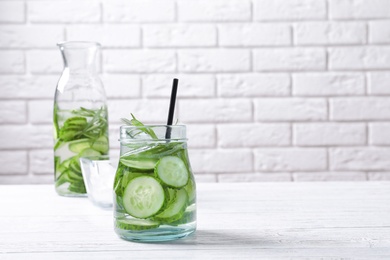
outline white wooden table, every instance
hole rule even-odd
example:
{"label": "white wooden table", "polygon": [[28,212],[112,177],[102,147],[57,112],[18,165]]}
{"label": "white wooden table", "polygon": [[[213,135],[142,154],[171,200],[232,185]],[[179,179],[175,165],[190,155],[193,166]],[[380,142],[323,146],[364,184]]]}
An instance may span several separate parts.
{"label": "white wooden table", "polygon": [[57,196],[52,185],[8,186],[0,185],[0,259],[132,259],[146,258],[155,259],[208,259],[212,258],[229,259],[249,258],[258,259],[292,258],[319,259],[390,259],[390,182],[376,182],[350,183],[300,183],[206,184],[202,183],[198,184],[198,229],[195,235],[184,239],[171,242],[146,244],[130,242],[119,239],[113,231],[112,212],[102,210],[93,206],[86,198],[68,198]]}

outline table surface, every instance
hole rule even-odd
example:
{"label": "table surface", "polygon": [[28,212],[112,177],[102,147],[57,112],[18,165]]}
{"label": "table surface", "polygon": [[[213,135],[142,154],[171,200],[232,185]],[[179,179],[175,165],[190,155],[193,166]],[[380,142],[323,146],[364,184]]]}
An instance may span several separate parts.
{"label": "table surface", "polygon": [[348,182],[340,183],[199,183],[197,188],[198,194],[198,228],[195,234],[187,238],[175,241],[160,243],[138,243],[125,241],[118,238],[113,230],[112,211],[99,209],[91,204],[87,198],[69,198],[57,196],[52,185],[20,185],[0,186],[0,259],[137,259],[141,258],[160,259],[206,259],[215,258],[228,259],[247,258],[260,259],[298,258],[313,259],[390,259],[390,182],[366,182],[358,183]]}

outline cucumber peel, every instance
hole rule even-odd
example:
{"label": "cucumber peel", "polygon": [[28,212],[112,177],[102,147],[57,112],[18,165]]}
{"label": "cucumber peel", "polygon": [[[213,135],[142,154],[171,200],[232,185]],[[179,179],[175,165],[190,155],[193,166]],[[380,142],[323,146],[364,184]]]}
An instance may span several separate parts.
{"label": "cucumber peel", "polygon": [[70,142],[68,148],[69,146],[69,150],[75,153],[79,153],[85,149],[88,148],[90,148],[90,144],[89,139],[83,138],[85,139],[80,139]]}
{"label": "cucumber peel", "polygon": [[155,174],[158,179],[162,181],[162,183],[169,187],[176,188],[181,188],[185,186],[188,182],[189,178],[189,173],[185,164],[179,157],[173,156],[166,156],[161,158],[157,164],[155,168]]}
{"label": "cucumber peel", "polygon": [[188,198],[187,192],[183,189],[181,189],[176,192],[176,196],[174,197],[172,202],[160,213],[154,217],[154,219],[166,222],[166,223],[173,222],[179,220],[182,216],[187,206]]}
{"label": "cucumber peel", "polygon": [[196,209],[195,204],[191,204],[193,205],[188,206],[184,213],[183,214],[181,218],[175,221],[170,223],[170,225],[177,225],[184,224],[192,222],[196,220]]}
{"label": "cucumber peel", "polygon": [[91,148],[87,148],[83,150],[79,153],[79,157],[95,157],[95,156],[97,157],[101,155],[101,153]]}
{"label": "cucumber peel", "polygon": [[98,139],[92,142],[91,148],[99,152],[103,153],[103,154],[108,152],[109,148],[108,139],[106,136],[100,136]]}
{"label": "cucumber peel", "polygon": [[161,185],[154,177],[146,176],[141,176],[130,180],[124,192],[123,197],[123,202],[124,208],[128,214],[134,217],[143,219],[148,218],[158,213],[163,207],[165,203],[166,199],[165,191]]}
{"label": "cucumber peel", "polygon": [[126,166],[129,167],[136,169],[143,170],[153,170],[158,160],[157,159],[153,159],[138,157],[132,157],[128,156],[130,157],[124,157],[120,159],[120,162]]}
{"label": "cucumber peel", "polygon": [[159,226],[159,222],[151,220],[141,219],[117,219],[115,223],[115,226],[120,229],[131,230],[136,231],[150,229],[156,228]]}

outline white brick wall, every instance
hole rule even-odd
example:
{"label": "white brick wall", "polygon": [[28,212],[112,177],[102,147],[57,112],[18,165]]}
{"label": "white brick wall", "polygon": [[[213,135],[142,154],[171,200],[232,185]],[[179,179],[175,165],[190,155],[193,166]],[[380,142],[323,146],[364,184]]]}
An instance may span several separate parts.
{"label": "white brick wall", "polygon": [[293,74],[293,96],[346,96],[355,95],[357,96],[365,94],[365,78],[364,73],[356,73],[336,72],[338,73],[331,72],[326,73],[313,73]]}
{"label": "white brick wall", "polygon": [[119,155],[118,132],[121,117],[128,117],[131,111],[146,123],[164,123],[167,116],[171,81],[174,76],[180,79],[176,116],[188,127],[189,149],[192,165],[198,181],[211,182],[266,181],[341,181],[390,180],[390,0],[123,0],[16,0],[0,0],[0,112],[0,183],[53,183],[52,138],[52,102],[56,84],[63,67],[60,53],[56,46],[57,42],[74,40],[97,41],[103,44],[101,72],[109,101],[110,136],[112,153]]}
{"label": "white brick wall", "polygon": [[221,24],[218,26],[219,34],[219,42],[220,46],[276,46],[291,45],[291,32],[289,24],[273,24],[251,23],[246,23],[244,24]]}
{"label": "white brick wall", "polygon": [[178,17],[179,21],[198,22],[216,22],[239,21],[246,21],[250,20],[251,14],[251,2],[248,0],[215,0],[211,1],[207,0],[178,0],[177,3]]}
{"label": "white brick wall", "polygon": [[98,1],[83,1],[76,4],[72,1],[47,1],[27,1],[27,17],[29,22],[36,23],[90,23],[99,22],[101,19],[101,12],[100,5]]}
{"label": "white brick wall", "polygon": [[66,27],[66,37],[69,39],[76,39],[82,41],[96,41],[101,43],[105,47],[120,48],[124,48],[139,47],[141,44],[141,30],[138,25],[120,24],[113,25],[109,24],[97,25],[84,25],[78,24],[76,25],[71,25]]}
{"label": "white brick wall", "polygon": [[283,0],[254,0],[254,16],[255,20],[265,21],[267,20],[272,21],[285,20],[283,21],[306,20],[311,20],[326,19],[326,0],[291,0],[287,1]]}
{"label": "white brick wall", "polygon": [[234,49],[211,49],[213,50],[205,49],[198,49],[196,50],[177,50],[178,70],[184,72],[234,72],[238,71],[243,72],[250,70],[250,50]]}
{"label": "white brick wall", "polygon": [[11,23],[9,24],[16,23],[23,23],[25,20],[25,4],[21,1],[16,2],[10,1],[4,1],[0,2],[0,22]]}
{"label": "white brick wall", "polygon": [[254,71],[300,71],[323,70],[326,68],[326,52],[324,48],[266,48],[262,49],[257,49],[253,51],[254,67]]}
{"label": "white brick wall", "polygon": [[369,19],[390,18],[390,14],[389,12],[390,6],[390,2],[387,0],[329,0],[329,16],[333,19]]}
{"label": "white brick wall", "polygon": [[[175,1],[171,0],[158,0],[160,1],[152,0],[102,0],[103,21],[109,23],[150,23],[169,22],[173,22],[175,18]],[[96,11],[96,15],[101,12]]]}
{"label": "white brick wall", "polygon": [[298,45],[334,45],[361,44],[365,42],[367,37],[366,26],[365,22],[324,22],[309,22],[299,23],[295,24],[295,43]]}
{"label": "white brick wall", "polygon": [[217,40],[217,33],[215,25],[205,24],[191,24],[171,25],[167,25],[163,27],[159,25],[154,24],[152,25],[145,25],[143,28],[143,34],[144,46],[151,47],[198,47],[216,46]]}

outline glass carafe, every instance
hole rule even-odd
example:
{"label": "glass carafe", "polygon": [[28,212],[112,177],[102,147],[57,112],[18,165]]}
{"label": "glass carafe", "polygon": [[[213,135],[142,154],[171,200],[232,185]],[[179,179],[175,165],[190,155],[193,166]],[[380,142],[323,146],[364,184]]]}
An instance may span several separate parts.
{"label": "glass carafe", "polygon": [[97,54],[100,48],[100,44],[92,42],[66,42],[58,44],[64,61],[64,68],[55,92],[53,117],[54,131],[54,151],[55,173],[55,187],[58,194],[65,196],[86,196],[86,191],[81,171],[79,159],[84,156],[96,156],[108,154],[109,149],[108,134],[108,119],[106,101],[106,97],[103,85],[96,71],[96,60]]}
{"label": "glass carafe", "polygon": [[[182,125],[169,126],[163,125],[155,125],[153,126],[121,126],[120,131],[120,139],[121,145],[119,162],[114,183],[114,213],[115,231],[123,239],[143,242],[166,241],[184,237],[194,232],[196,228],[196,187],[187,152],[186,128]],[[169,130],[171,139],[165,138]]]}

